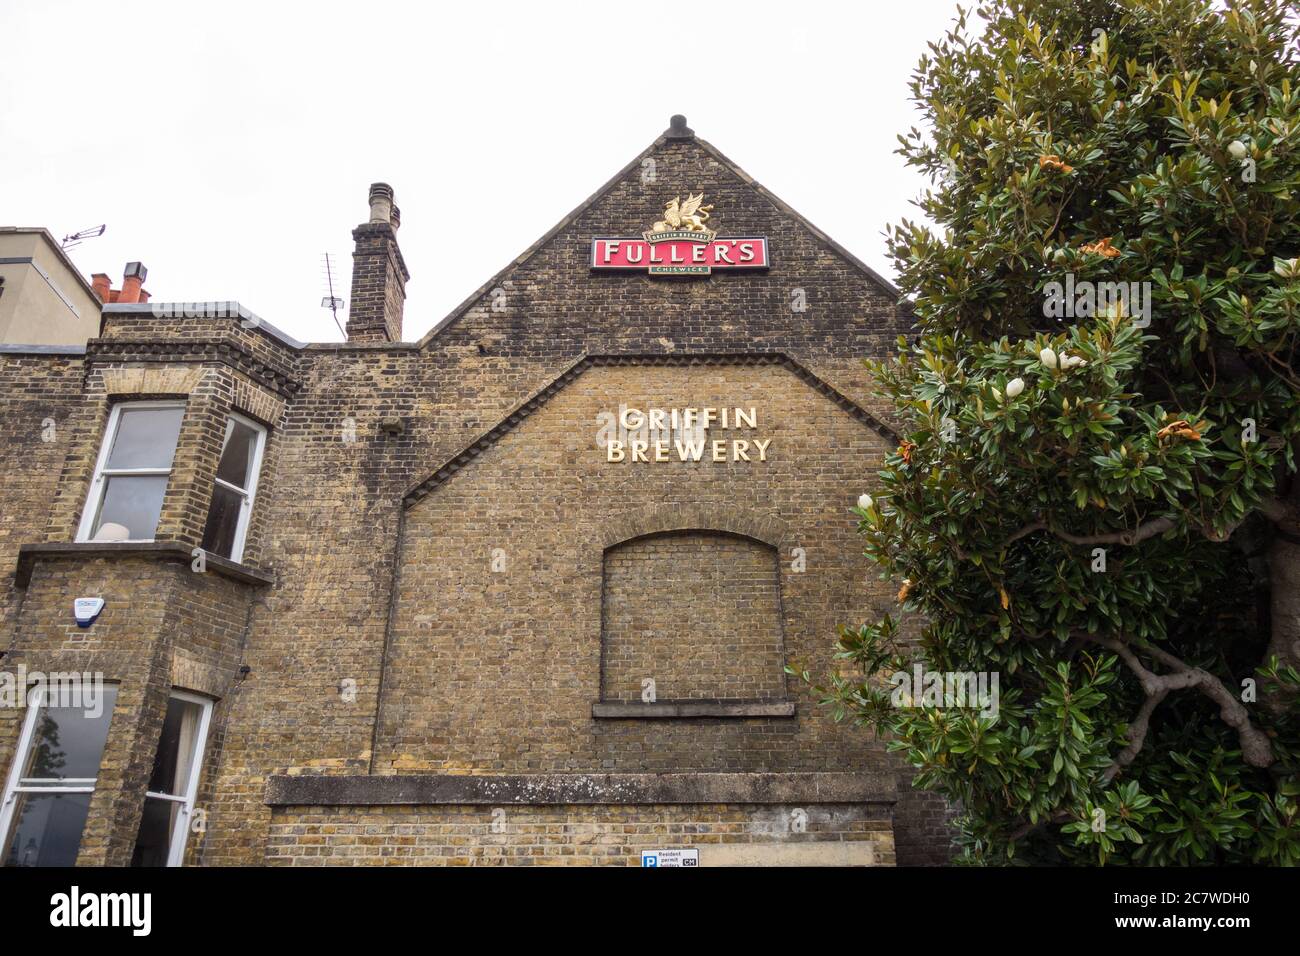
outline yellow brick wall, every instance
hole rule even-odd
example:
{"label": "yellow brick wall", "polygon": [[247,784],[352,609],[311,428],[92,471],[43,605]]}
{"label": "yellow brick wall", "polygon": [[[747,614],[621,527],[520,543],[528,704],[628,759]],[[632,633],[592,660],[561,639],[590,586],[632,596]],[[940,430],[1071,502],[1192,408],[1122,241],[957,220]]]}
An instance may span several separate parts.
{"label": "yellow brick wall", "polygon": [[860,804],[804,806],[700,805],[508,807],[464,806],[428,807],[282,807],[273,813],[267,845],[267,864],[287,866],[336,865],[514,866],[581,865],[641,866],[641,850],[697,847],[701,865],[893,865],[896,859],[888,811]]}

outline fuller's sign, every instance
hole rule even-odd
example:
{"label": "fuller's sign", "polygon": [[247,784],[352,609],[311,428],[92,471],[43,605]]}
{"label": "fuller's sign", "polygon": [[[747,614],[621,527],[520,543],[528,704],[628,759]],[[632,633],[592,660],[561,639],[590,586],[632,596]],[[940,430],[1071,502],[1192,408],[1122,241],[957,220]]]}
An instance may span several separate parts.
{"label": "fuller's sign", "polygon": [[653,275],[709,275],[713,269],[766,269],[769,264],[766,237],[719,238],[716,232],[706,227],[713,205],[703,205],[703,193],[688,196],[684,202],[678,196],[665,205],[664,218],[657,222],[638,239],[599,237],[593,240],[591,258],[592,269],[644,270]]}

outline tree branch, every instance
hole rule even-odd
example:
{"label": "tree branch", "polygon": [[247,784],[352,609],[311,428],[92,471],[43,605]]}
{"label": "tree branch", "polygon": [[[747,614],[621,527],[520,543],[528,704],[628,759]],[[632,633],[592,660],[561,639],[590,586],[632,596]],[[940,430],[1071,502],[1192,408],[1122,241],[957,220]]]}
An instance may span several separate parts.
{"label": "tree branch", "polygon": [[[1270,739],[1252,723],[1244,705],[1216,676],[1201,668],[1190,666],[1169,652],[1147,644],[1141,649],[1173,670],[1171,674],[1157,675],[1142,664],[1131,645],[1113,638],[1089,636],[1089,640],[1115,652],[1139,679],[1147,698],[1135,721],[1141,719],[1141,739],[1134,736],[1131,725],[1129,743],[1116,762],[1127,754],[1137,741],[1137,747],[1121,767],[1130,764],[1142,747],[1151,713],[1160,700],[1146,707],[1154,697],[1161,699],[1172,690],[1194,688],[1219,705],[1219,717],[1237,732],[1244,759],[1251,767],[1268,768],[1276,760]],[[1107,768],[1105,780],[1111,779],[1120,768]]]}
{"label": "tree branch", "polygon": [[1300,520],[1300,515],[1297,515],[1296,510],[1281,499],[1277,498],[1264,498],[1257,509],[1272,522],[1276,524]]}
{"label": "tree branch", "polygon": [[[1068,543],[1079,545],[1117,544],[1125,546],[1132,546],[1159,535],[1176,527],[1178,523],[1176,517],[1162,516],[1142,523],[1133,529],[1078,535],[1055,528],[1047,520],[1040,517],[1024,525],[1009,536],[1003,544],[1003,548],[1038,531],[1046,530]],[[1300,513],[1279,498],[1264,498],[1256,509],[1273,523],[1300,521]],[[1237,522],[1218,533],[1197,520],[1189,519],[1189,523],[1200,530],[1203,535],[1213,541],[1225,542],[1242,522]]]}
{"label": "tree branch", "polygon": [[1103,544],[1119,544],[1129,546],[1133,545],[1165,532],[1176,526],[1177,522],[1174,518],[1163,516],[1139,525],[1136,529],[1097,533],[1086,535],[1076,535],[1051,526],[1047,520],[1040,518],[1026,524],[1010,535],[1003,544],[1004,548],[1017,541],[1038,531],[1046,530],[1063,540],[1076,545]]}
{"label": "tree branch", "polygon": [[1004,543],[1004,548],[1018,540],[1040,530],[1046,530],[1048,526],[1045,521],[1040,519],[1025,525],[1010,536]]}
{"label": "tree branch", "polygon": [[1130,723],[1128,733],[1128,743],[1103,774],[1102,778],[1103,784],[1109,784],[1119,772],[1132,763],[1143,747],[1148,730],[1150,718],[1155,709],[1164,699],[1169,690],[1162,689],[1146,696],[1138,712]]}
{"label": "tree branch", "polygon": [[1165,515],[1140,524],[1136,529],[1110,532],[1105,532],[1088,535],[1075,535],[1056,529],[1051,529],[1056,536],[1076,545],[1101,544],[1109,543],[1130,546],[1141,542],[1169,530],[1177,525],[1176,520]]}
{"label": "tree branch", "polygon": [[1043,817],[1036,823],[1027,823],[1011,833],[1007,839],[1011,842],[1016,842],[1050,823],[1062,822],[1071,818],[1072,814],[1067,810],[1061,809]]}

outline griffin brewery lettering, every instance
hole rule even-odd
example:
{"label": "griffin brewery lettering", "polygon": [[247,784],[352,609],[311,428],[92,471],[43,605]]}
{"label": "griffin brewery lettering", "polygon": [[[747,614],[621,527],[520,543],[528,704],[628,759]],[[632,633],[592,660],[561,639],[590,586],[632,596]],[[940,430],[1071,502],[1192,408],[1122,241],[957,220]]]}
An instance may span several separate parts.
{"label": "griffin brewery lettering", "polygon": [[598,444],[605,448],[607,463],[706,462],[738,461],[767,462],[771,438],[739,437],[714,438],[709,429],[732,431],[751,431],[759,427],[756,407],[695,407],[641,410],[622,405],[617,414],[606,412],[598,417],[608,425],[617,422],[617,434],[598,434]]}

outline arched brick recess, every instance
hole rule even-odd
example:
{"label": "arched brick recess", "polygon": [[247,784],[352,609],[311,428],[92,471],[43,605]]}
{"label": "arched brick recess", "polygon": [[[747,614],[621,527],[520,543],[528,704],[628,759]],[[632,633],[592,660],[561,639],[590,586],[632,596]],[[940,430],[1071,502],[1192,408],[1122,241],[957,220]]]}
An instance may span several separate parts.
{"label": "arched brick recess", "polygon": [[[673,678],[668,666],[656,668],[670,676],[662,688],[657,677],[656,692],[659,699],[783,699],[786,695],[782,559],[792,548],[792,533],[788,525],[776,516],[756,514],[738,507],[716,503],[689,504],[643,508],[623,514],[607,523],[600,544],[602,594],[601,639],[601,695],[606,701],[625,698],[627,678],[618,673],[619,662],[610,659],[609,628],[612,616],[609,599],[610,554],[647,539],[686,535],[728,536],[764,545],[770,554],[773,588],[770,608],[775,667],[770,662],[751,661],[753,666],[733,668],[734,673],[743,675],[738,683],[718,685],[718,693],[701,693],[699,683],[686,683],[690,693],[680,697],[674,687],[683,685]],[[725,600],[727,594],[694,594],[696,600]],[[674,601],[662,610],[669,615],[679,613],[680,606]],[[733,642],[723,642],[729,653],[736,654],[743,649]],[[683,627],[704,626],[704,621],[681,622]],[[739,685],[753,688],[749,694],[734,693]],[[763,656],[757,647],[746,647],[759,660]],[[744,626],[765,628],[761,618]],[[696,663],[713,657],[704,653]]]}
{"label": "arched brick recess", "polygon": [[688,528],[659,530],[617,544],[604,551],[602,581],[601,700],[620,703],[642,700],[643,681],[654,680],[656,701],[778,701],[786,697],[780,558],[774,545],[751,536],[725,531]]}

